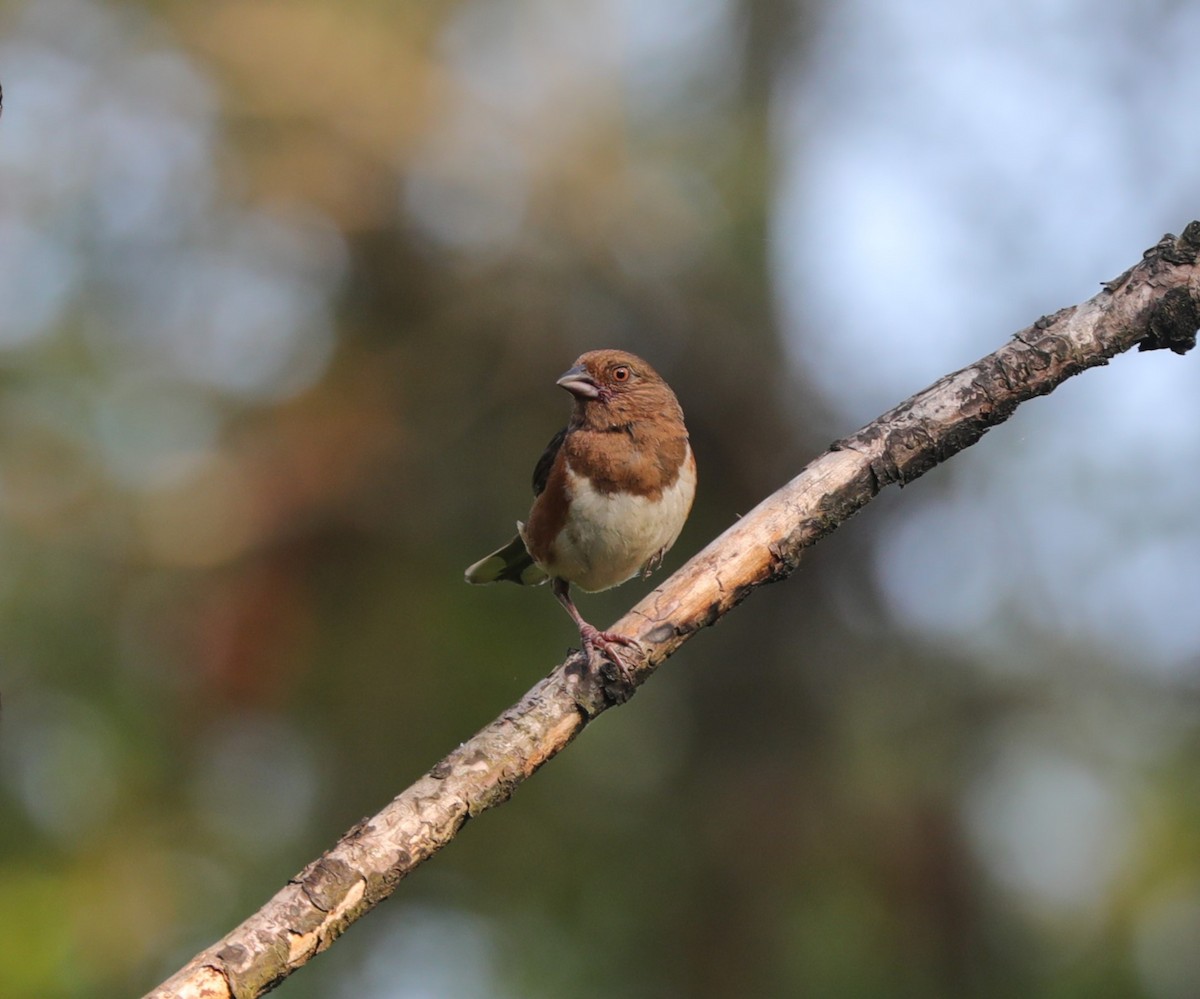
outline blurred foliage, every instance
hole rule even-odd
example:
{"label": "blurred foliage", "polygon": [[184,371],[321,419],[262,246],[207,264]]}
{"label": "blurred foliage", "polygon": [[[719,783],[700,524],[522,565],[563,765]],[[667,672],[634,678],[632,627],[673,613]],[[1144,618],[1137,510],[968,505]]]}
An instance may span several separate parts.
{"label": "blurred foliage", "polygon": [[[564,654],[573,630],[547,591],[464,587],[461,568],[505,538],[528,507],[531,464],[569,409],[553,381],[584,348],[623,346],[651,358],[682,398],[701,469],[699,504],[668,566],[676,565],[854,424],[827,391],[831,367],[804,362],[816,332],[780,323],[777,208],[815,133],[779,138],[790,85],[820,100],[818,68],[849,31],[820,5],[724,0],[562,5],[546,0],[404,3],[218,0],[201,5],[104,0],[10,0],[0,8],[0,352],[0,808],[0,991],[7,999],[127,996],[144,992],[250,912],[311,858],[513,701]],[[282,996],[1116,996],[1188,997],[1200,972],[1200,795],[1194,654],[1179,673],[1139,672],[1082,627],[1032,626],[973,574],[988,551],[1020,585],[1025,552],[1003,532],[944,536],[949,562],[928,555],[955,516],[949,500],[1000,464],[999,431],[953,467],[888,497],[806,557],[802,570],[687,646],[629,706],[606,715],[503,808],[483,818],[328,953],[279,988]],[[585,601],[592,620],[610,620],[647,588],[639,583]],[[986,608],[986,628],[920,599],[942,570],[949,608]],[[1082,550],[1110,550],[1123,539],[1097,532]],[[1019,416],[1010,441],[1052,415]]]}

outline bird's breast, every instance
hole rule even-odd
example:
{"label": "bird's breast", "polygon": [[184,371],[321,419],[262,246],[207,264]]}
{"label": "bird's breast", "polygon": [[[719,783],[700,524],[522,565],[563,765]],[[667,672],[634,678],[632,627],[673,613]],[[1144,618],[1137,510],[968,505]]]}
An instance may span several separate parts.
{"label": "bird's breast", "polygon": [[689,448],[678,475],[672,483],[655,494],[645,495],[630,491],[597,489],[590,478],[576,471],[568,459],[565,469],[565,484],[569,502],[566,519],[554,542],[551,564],[544,566],[550,573],[589,591],[606,589],[625,581],[640,571],[652,557],[670,548],[677,538],[690,510],[696,487],[695,463]]}

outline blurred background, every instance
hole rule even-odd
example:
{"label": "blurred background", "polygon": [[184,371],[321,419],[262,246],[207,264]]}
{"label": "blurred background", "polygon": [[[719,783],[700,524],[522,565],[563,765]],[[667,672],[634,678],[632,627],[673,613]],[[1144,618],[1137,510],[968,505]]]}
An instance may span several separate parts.
{"label": "blurred background", "polygon": [[[1199,212],[1200,6],[1183,3],[681,0],[448,0],[444,2],[0,0],[0,816],[0,991],[7,999],[139,996],[258,907],[290,876],[519,696],[561,658],[576,634],[548,591],[464,586],[462,568],[505,540],[528,507],[531,465],[570,407],[553,381],[585,348],[623,346],[650,358],[682,398],[700,465],[700,497],[670,570],[837,439],[1049,311],[1084,299]],[[903,492],[891,490],[806,557],[799,571],[688,644],[625,708],[608,713],[502,808],[481,818],[332,949],[279,988],[284,998],[797,996],[1194,997],[1200,989],[1200,375],[1195,357],[1127,355],[1068,384]],[[585,616],[604,625],[650,589],[641,582],[581,600]]]}

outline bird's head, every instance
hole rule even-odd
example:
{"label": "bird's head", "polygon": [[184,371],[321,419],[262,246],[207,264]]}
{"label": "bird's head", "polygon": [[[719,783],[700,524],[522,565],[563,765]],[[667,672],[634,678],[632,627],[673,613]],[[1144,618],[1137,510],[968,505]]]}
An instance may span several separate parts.
{"label": "bird's head", "polygon": [[557,380],[557,384],[570,392],[576,398],[576,409],[587,421],[615,426],[630,424],[650,416],[670,413],[682,417],[677,400],[668,385],[646,361],[628,352],[608,349],[587,352],[578,358],[575,364]]}

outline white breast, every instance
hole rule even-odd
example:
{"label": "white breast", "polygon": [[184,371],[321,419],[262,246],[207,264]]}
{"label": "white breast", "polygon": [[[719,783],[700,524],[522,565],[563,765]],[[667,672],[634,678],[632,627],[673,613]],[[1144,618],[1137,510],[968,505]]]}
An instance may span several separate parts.
{"label": "white breast", "polygon": [[675,483],[657,500],[629,494],[604,494],[593,489],[588,479],[575,473],[567,465],[567,482],[571,503],[568,522],[556,540],[554,564],[543,566],[551,575],[560,577],[589,592],[609,588],[630,579],[655,555],[670,548],[680,533],[691,507],[696,485],[695,466],[689,449],[684,465]]}

